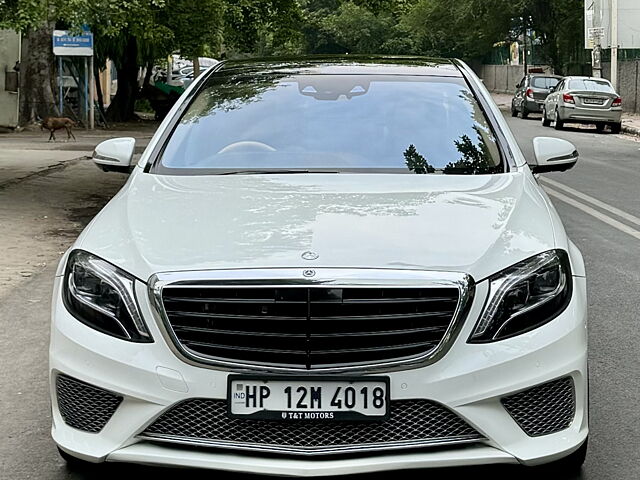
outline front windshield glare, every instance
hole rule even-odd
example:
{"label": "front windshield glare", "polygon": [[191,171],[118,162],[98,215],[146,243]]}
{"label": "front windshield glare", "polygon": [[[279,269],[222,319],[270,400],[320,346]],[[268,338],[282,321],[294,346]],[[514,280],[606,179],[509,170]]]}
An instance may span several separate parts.
{"label": "front windshield glare", "polygon": [[472,93],[461,78],[401,75],[333,75],[250,72],[243,71],[236,73],[223,71],[211,77],[181,118],[164,150],[158,172],[170,174],[222,174],[274,172],[320,172],[490,174],[504,171],[494,136]]}

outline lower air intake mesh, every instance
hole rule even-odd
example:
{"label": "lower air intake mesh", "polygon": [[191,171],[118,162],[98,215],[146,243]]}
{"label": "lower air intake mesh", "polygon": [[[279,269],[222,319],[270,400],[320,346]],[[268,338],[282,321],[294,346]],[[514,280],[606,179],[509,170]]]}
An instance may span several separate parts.
{"label": "lower air intake mesh", "polygon": [[443,443],[458,443],[483,440],[482,436],[462,419],[441,405],[427,400],[400,400],[391,402],[391,413],[388,421],[376,422],[316,421],[308,420],[292,423],[286,422],[229,418],[226,401],[211,399],[190,399],[175,405],[163,414],[143,432],[141,436],[184,443],[198,443],[230,448],[267,450],[285,453],[334,453],[339,451],[354,450],[360,451],[377,449],[431,445]]}
{"label": "lower air intake mesh", "polygon": [[115,412],[123,398],[110,392],[65,375],[58,375],[56,381],[56,387],[58,406],[62,417],[66,424],[74,428],[91,433],[100,432]]}
{"label": "lower air intake mesh", "polygon": [[534,437],[555,433],[568,428],[574,419],[576,405],[574,383],[571,377],[561,379],[539,385],[524,391],[502,398],[502,404],[511,416],[527,435]]}

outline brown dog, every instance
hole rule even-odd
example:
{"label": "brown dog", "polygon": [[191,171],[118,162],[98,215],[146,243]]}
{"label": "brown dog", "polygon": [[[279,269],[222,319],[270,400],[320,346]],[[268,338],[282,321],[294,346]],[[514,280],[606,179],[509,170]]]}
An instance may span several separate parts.
{"label": "brown dog", "polygon": [[75,122],[69,118],[65,117],[46,117],[42,123],[41,129],[46,129],[50,131],[50,136],[48,140],[49,141],[53,140],[55,143],[56,139],[54,132],[59,129],[65,129],[67,133],[67,140],[69,140],[72,136],[75,142],[76,138],[72,132],[72,128],[76,126]]}

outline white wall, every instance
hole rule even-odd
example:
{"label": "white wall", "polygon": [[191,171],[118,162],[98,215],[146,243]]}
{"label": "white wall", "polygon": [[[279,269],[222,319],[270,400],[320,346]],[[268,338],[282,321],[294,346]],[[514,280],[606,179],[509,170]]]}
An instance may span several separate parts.
{"label": "white wall", "polygon": [[[640,0],[618,0],[618,47],[624,49],[636,49],[640,48]],[[611,0],[585,0],[585,46],[589,46],[588,39],[588,28],[593,27],[604,27],[604,37],[601,42],[602,48],[611,48],[610,38]]]}
{"label": "white wall", "polygon": [[5,91],[5,71],[12,71],[19,58],[20,35],[11,30],[0,30],[0,126],[5,127],[14,127],[18,125],[18,93],[12,92]]}
{"label": "white wall", "polygon": [[[501,93],[511,93],[515,92],[515,86],[524,76],[524,66],[498,65],[480,65],[475,68],[476,73],[482,80],[488,90]],[[552,74],[552,69],[548,66],[539,66],[529,66],[529,68],[541,68],[545,73]]]}

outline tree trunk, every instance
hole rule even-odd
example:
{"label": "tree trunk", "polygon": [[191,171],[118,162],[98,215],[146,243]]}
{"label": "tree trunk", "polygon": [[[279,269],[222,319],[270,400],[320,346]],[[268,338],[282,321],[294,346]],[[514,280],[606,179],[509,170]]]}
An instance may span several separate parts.
{"label": "tree trunk", "polygon": [[54,76],[55,60],[52,50],[52,40],[53,24],[46,23],[37,29],[28,31],[23,37],[20,70],[20,125],[41,120],[48,116],[60,116],[56,103],[52,87]]}
{"label": "tree trunk", "polygon": [[137,43],[135,37],[130,36],[123,54],[121,61],[116,64],[117,72],[117,90],[113,99],[106,112],[107,120],[115,122],[124,122],[133,120],[135,117],[134,109],[138,91],[138,74],[139,68],[137,60]]}
{"label": "tree trunk", "polygon": [[193,78],[196,79],[200,74],[201,70],[200,68],[199,57],[193,57],[192,61],[193,65]]}
{"label": "tree trunk", "polygon": [[94,61],[94,77],[96,93],[98,102],[98,105],[102,118],[105,118],[104,99],[100,81],[100,69],[98,65],[98,62]]}
{"label": "tree trunk", "polygon": [[154,64],[153,60],[150,60],[147,62],[145,74],[142,86],[143,91],[147,86],[151,85],[150,84],[150,79],[153,72],[153,68]]}

